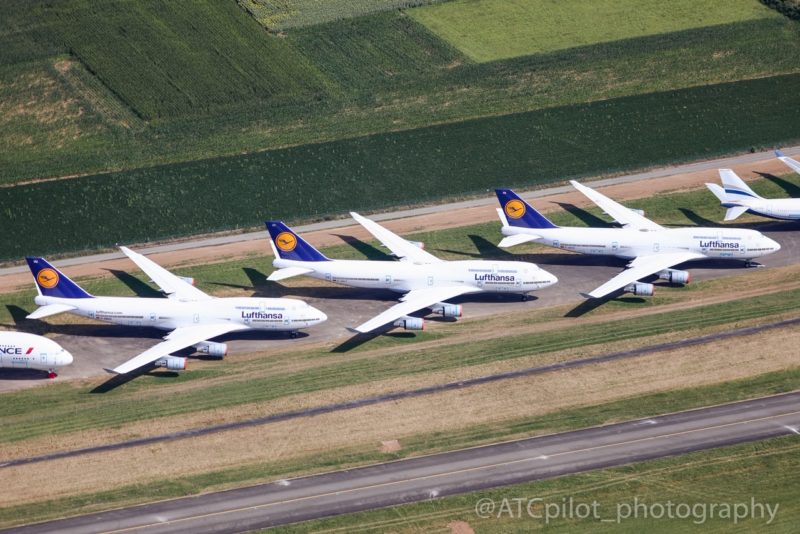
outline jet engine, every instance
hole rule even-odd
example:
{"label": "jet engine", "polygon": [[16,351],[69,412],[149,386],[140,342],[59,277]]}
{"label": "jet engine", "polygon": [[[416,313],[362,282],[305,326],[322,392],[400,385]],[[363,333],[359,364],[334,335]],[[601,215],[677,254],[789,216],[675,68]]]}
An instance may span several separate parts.
{"label": "jet engine", "polygon": [[179,278],[185,282],[193,286],[195,285],[195,279],[192,277],[177,276]]}
{"label": "jet engine", "polygon": [[393,324],[395,326],[404,328],[406,330],[424,330],[424,319],[415,317],[405,316],[395,321]]}
{"label": "jet engine", "polygon": [[454,304],[442,303],[441,302],[433,305],[431,307],[432,312],[438,314],[442,315],[443,317],[454,318],[462,316],[462,306]]}
{"label": "jet engine", "polygon": [[197,351],[208,355],[212,357],[218,358],[222,359],[227,353],[228,345],[224,343],[210,342],[201,342],[193,346]]}
{"label": "jet engine", "polygon": [[653,284],[637,282],[625,286],[624,291],[632,293],[638,296],[652,296],[654,293],[654,288]]}
{"label": "jet engine", "polygon": [[659,272],[658,275],[659,279],[666,280],[671,283],[680,284],[686,284],[690,283],[691,279],[691,274],[687,271],[678,270],[670,269],[666,269]]}
{"label": "jet engine", "polygon": [[641,209],[631,208],[629,208],[629,210],[638,215],[643,216],[645,215],[645,211]]}
{"label": "jet engine", "polygon": [[187,358],[183,357],[167,356],[154,361],[155,366],[160,367],[164,367],[170,370],[185,370],[186,366]]}
{"label": "jet engine", "polygon": [[425,248],[425,246],[424,242],[414,241],[407,241],[418,248],[423,249]]}

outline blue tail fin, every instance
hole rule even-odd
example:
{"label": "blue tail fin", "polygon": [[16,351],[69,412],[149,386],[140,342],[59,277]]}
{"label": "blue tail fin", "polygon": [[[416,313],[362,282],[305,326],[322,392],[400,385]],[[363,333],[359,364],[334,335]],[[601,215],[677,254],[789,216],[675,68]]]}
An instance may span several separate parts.
{"label": "blue tail fin", "polygon": [[496,189],[496,194],[507,220],[509,225],[518,227],[529,228],[559,228],[528,204],[510,189]]}
{"label": "blue tail fin", "polygon": [[26,259],[40,294],[45,296],[65,298],[93,298],[91,295],[41,257],[27,257]]}
{"label": "blue tail fin", "polygon": [[265,224],[274,245],[274,249],[282,260],[283,259],[314,262],[319,261],[330,261],[329,259],[308,243],[301,237],[294,232],[281,221],[265,221]]}

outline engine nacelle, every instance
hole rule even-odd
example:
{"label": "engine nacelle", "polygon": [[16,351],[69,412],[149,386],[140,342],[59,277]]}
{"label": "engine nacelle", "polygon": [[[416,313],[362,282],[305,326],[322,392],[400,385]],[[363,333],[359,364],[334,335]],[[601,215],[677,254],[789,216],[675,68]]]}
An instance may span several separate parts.
{"label": "engine nacelle", "polygon": [[201,342],[193,346],[197,351],[208,355],[212,357],[218,358],[222,359],[227,353],[228,348],[227,344],[223,343],[211,342]]}
{"label": "engine nacelle", "polygon": [[179,278],[185,282],[193,286],[195,285],[195,279],[192,277],[177,276]]}
{"label": "engine nacelle", "polygon": [[629,208],[629,210],[638,215],[643,216],[645,215],[645,211],[641,209]]}
{"label": "engine nacelle", "polygon": [[407,241],[418,248],[423,249],[425,248],[425,246],[424,242],[412,241]]}
{"label": "engine nacelle", "polygon": [[671,283],[680,284],[686,284],[690,283],[691,279],[691,274],[687,271],[678,270],[670,269],[666,269],[659,272],[658,275],[659,279],[666,280]]}
{"label": "engine nacelle", "polygon": [[443,317],[454,318],[462,316],[462,306],[454,304],[442,303],[441,302],[433,305],[431,307],[432,312],[442,315]]}
{"label": "engine nacelle", "polygon": [[184,357],[166,356],[155,361],[154,364],[159,367],[164,367],[170,370],[185,370],[187,365],[187,358]]}
{"label": "engine nacelle", "polygon": [[636,282],[625,286],[624,291],[632,293],[638,296],[652,296],[654,293],[654,285],[647,283]]}
{"label": "engine nacelle", "polygon": [[424,330],[424,319],[420,318],[406,316],[399,319],[394,322],[393,326],[401,327],[407,330]]}

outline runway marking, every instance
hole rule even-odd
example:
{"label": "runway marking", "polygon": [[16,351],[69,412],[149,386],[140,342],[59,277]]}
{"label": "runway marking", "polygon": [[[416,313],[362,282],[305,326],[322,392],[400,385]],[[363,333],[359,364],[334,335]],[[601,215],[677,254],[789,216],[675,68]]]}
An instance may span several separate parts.
{"label": "runway marking", "polygon": [[[618,442],[555,453],[545,457],[532,457],[455,470],[442,473],[427,475],[333,491],[267,503],[175,519],[141,525],[115,530],[106,531],[107,534],[126,532],[148,528],[155,526],[178,523],[187,521],[219,516],[231,513],[248,511],[280,505],[322,498],[329,496],[368,490],[412,482],[427,480],[521,463],[586,452],[612,447],[619,447],[658,439],[671,438],[698,432],[703,432],[740,425],[748,424],[800,414],[800,410],[757,418],[688,430]],[[781,425],[786,431],[791,429],[786,425]]]}

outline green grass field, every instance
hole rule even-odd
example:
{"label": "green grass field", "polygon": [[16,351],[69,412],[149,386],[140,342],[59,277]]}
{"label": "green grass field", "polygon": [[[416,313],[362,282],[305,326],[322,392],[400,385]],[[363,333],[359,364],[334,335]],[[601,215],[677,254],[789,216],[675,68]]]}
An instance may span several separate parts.
{"label": "green grass field", "polygon": [[279,30],[320,24],[342,19],[357,17],[381,11],[395,10],[444,0],[281,0],[236,0],[242,7],[252,14],[254,18],[267,28],[274,30]]}
{"label": "green grass field", "polygon": [[473,60],[481,62],[503,59],[650,35],[675,32],[696,28],[778,16],[775,12],[753,0],[730,0],[723,3],[712,0],[673,0],[666,2],[659,0],[594,0],[590,2],[579,0],[507,0],[500,2],[489,0],[459,0],[411,10],[407,13],[452,44]]}
{"label": "green grass field", "polygon": [[[786,139],[800,139],[800,107],[794,106],[800,87],[800,75],[765,79],[640,96],[499,117],[249,155],[201,161],[0,189],[0,224],[5,230],[0,238],[0,259],[18,259],[28,255],[96,249],[116,243],[142,242],[189,234],[256,226],[269,217],[297,221],[329,217],[346,211],[378,209],[400,204],[439,200],[456,192],[478,194],[500,185],[532,187],[575,177],[717,155],[732,150],[769,146]],[[391,192],[377,195],[372,184],[375,176],[392,185]],[[58,224],[41,225],[58,212]],[[748,129],[738,127],[744,120]]]}

